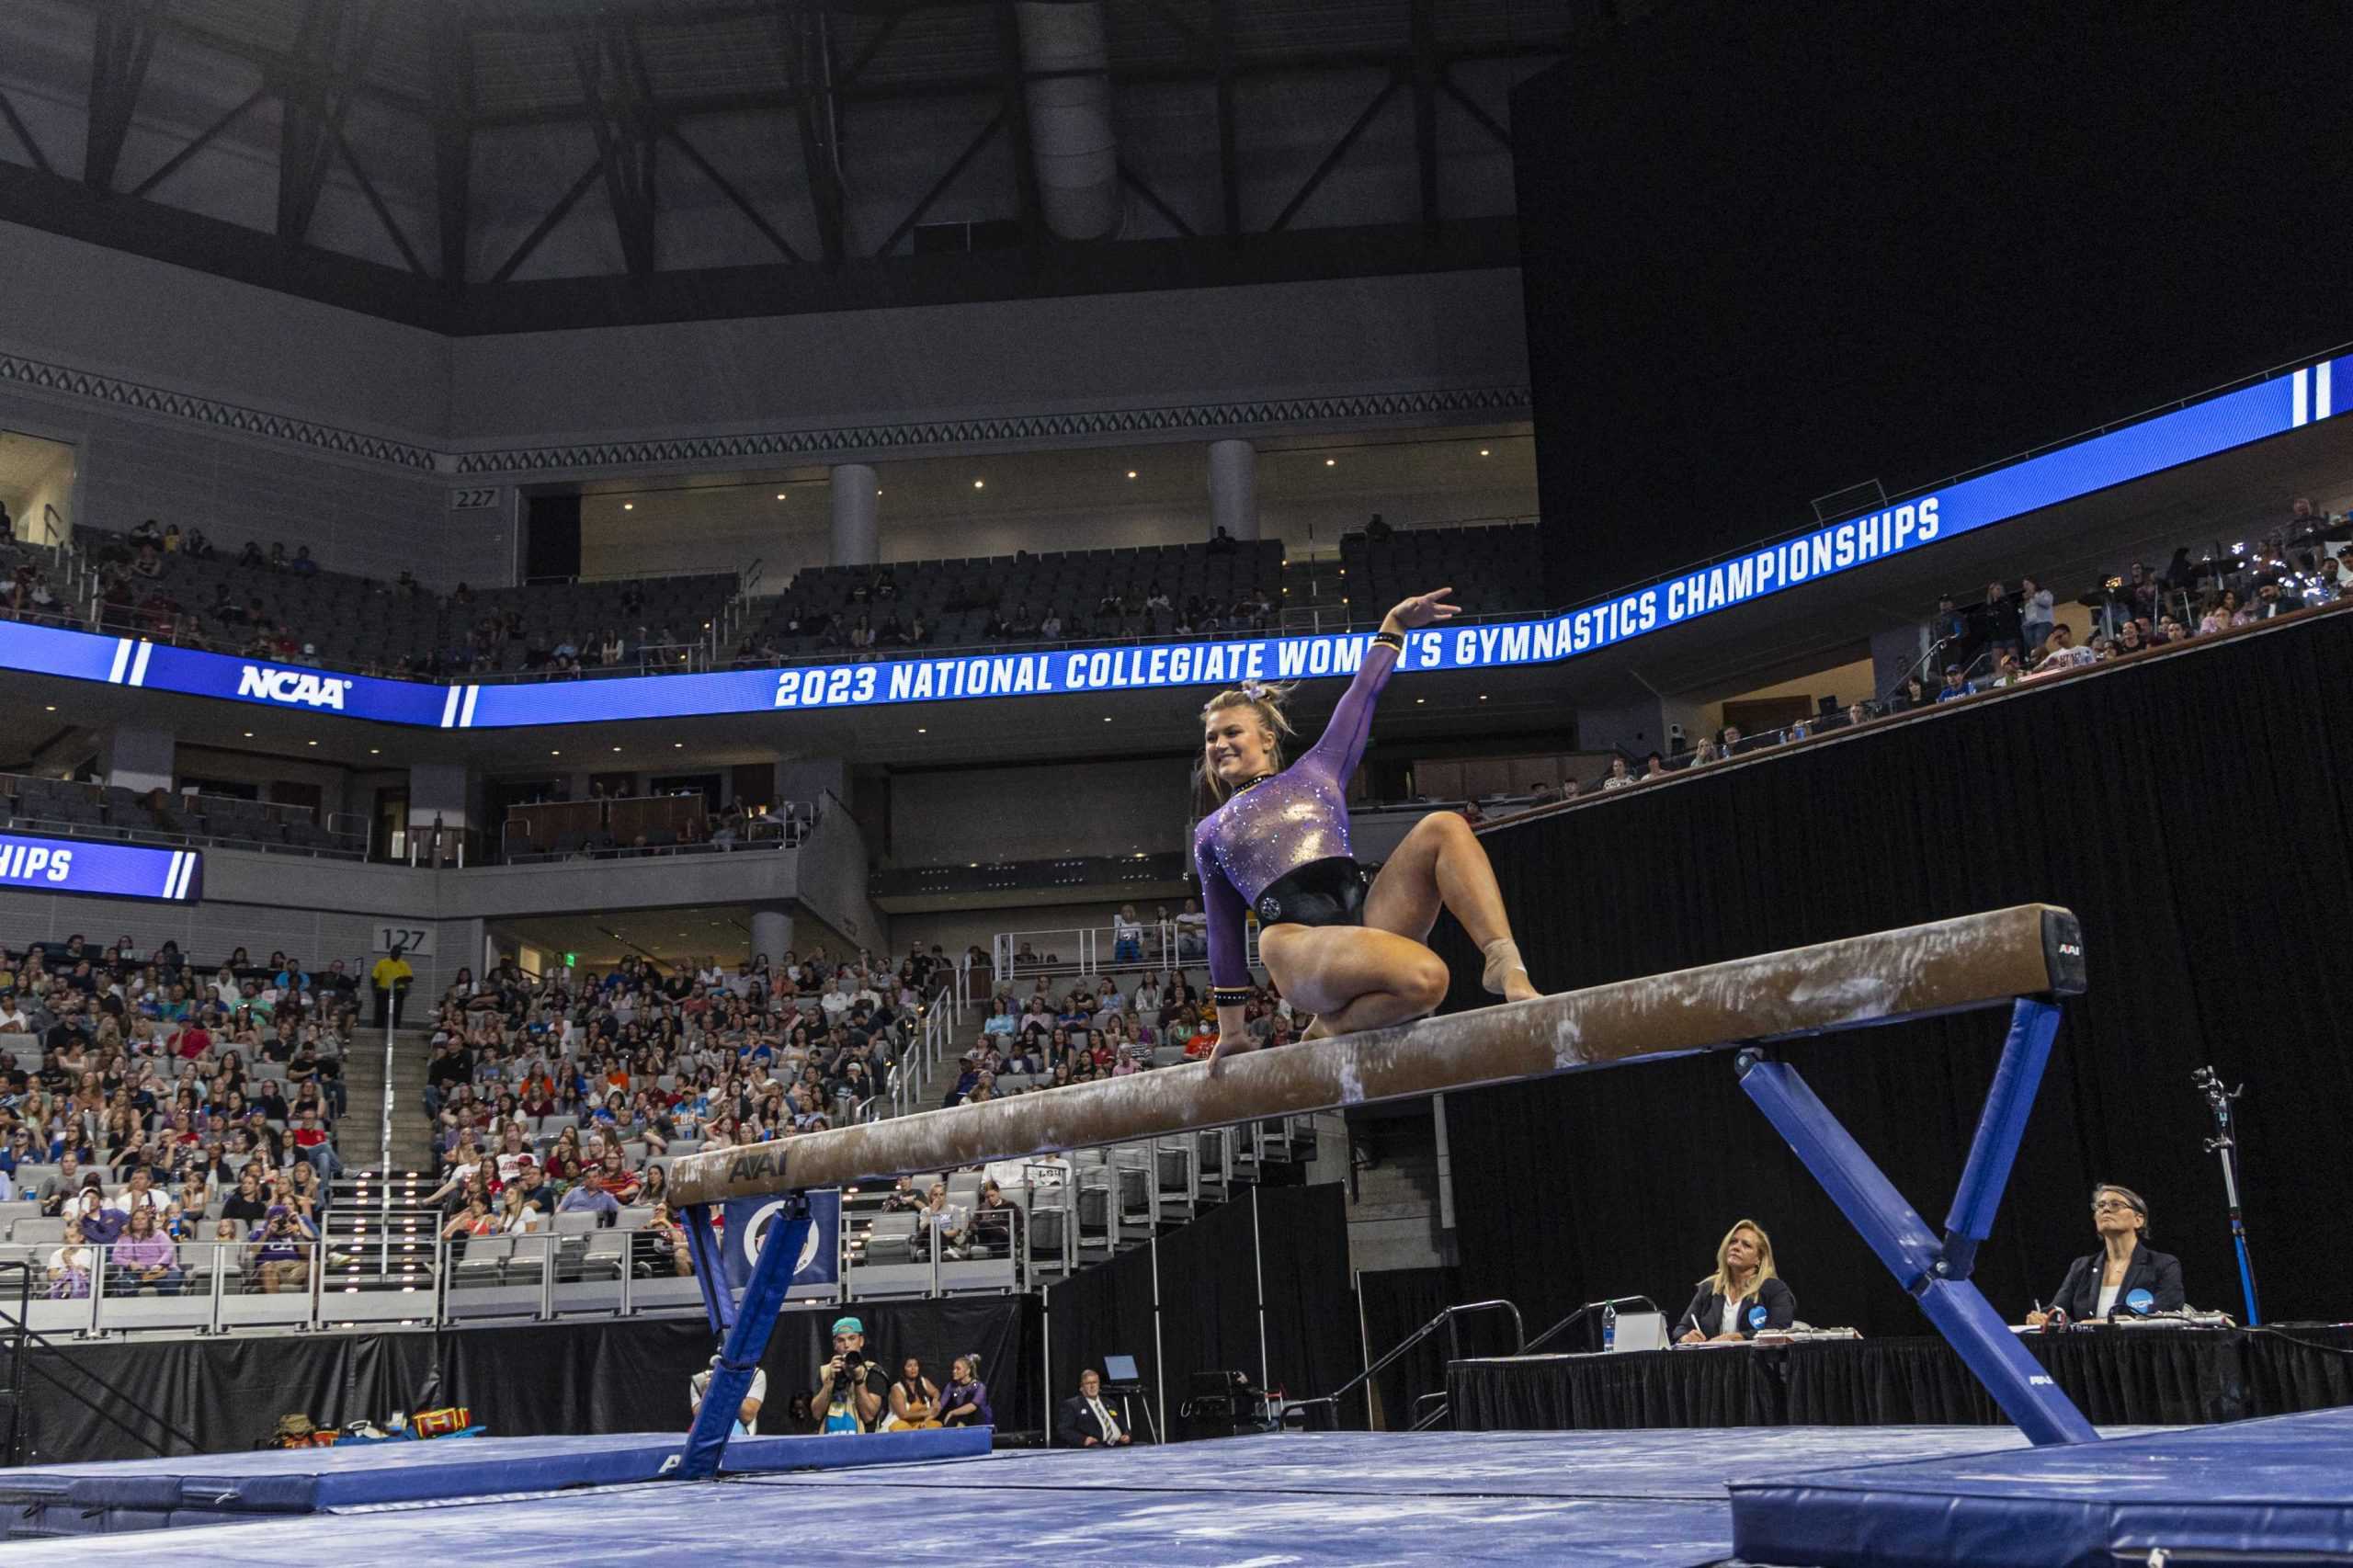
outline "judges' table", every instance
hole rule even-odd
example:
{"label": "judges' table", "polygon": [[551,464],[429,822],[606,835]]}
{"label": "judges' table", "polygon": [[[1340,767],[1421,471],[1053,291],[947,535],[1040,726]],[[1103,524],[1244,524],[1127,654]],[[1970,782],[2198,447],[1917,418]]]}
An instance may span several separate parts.
{"label": "judges' table", "polygon": [[[1697,1347],[1643,1352],[1463,1359],[1448,1365],[1449,1404],[1456,1430],[1852,1425],[1998,1424],[2005,1419],[1946,1341],[1932,1336],[1813,1341],[1779,1346]],[[2208,1423],[2353,1404],[2353,1325],[2298,1325],[2253,1331],[2109,1327],[2023,1337],[2024,1346],[2095,1424],[2167,1425]]]}

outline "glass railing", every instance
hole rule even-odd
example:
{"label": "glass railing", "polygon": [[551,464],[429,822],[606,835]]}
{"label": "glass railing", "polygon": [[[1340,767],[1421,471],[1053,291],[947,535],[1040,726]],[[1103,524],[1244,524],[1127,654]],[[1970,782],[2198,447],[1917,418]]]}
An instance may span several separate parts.
{"label": "glass railing", "polygon": [[[995,983],[1001,987],[1042,977],[1093,976],[1105,973],[1157,973],[1201,964],[1208,959],[1207,917],[1197,915],[1156,921],[998,932],[992,939],[992,964]],[[1251,924],[1246,939],[1250,962],[1256,963],[1256,927]]]}
{"label": "glass railing", "polygon": [[[614,1217],[559,1210],[525,1233],[458,1234],[438,1210],[369,1210],[361,1219],[332,1218],[330,1235],[240,1234],[237,1221],[204,1221],[227,1230],[213,1240],[67,1243],[56,1220],[18,1219],[0,1250],[0,1267],[23,1264],[34,1279],[27,1326],[54,1337],[111,1336],[142,1333],[223,1334],[243,1330],[357,1331],[496,1322],[700,1314],[702,1301],[680,1225],[659,1223],[642,1208]],[[1270,1166],[1309,1157],[1313,1119],[1301,1117],[1075,1153],[1073,1156],[1005,1162],[951,1178],[948,1206],[932,1218],[913,1187],[844,1190],[833,1281],[793,1286],[791,1301],[832,1302],[1026,1291],[1123,1250],[1227,1199]],[[1000,1180],[1004,1205],[983,1206],[983,1182]]]}

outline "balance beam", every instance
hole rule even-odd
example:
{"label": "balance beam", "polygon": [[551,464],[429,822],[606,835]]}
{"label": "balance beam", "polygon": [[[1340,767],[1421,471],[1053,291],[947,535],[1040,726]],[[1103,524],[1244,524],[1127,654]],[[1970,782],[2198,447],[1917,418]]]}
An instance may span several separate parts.
{"label": "balance beam", "polygon": [[669,1169],[671,1201],[689,1205],[855,1183],[1553,1075],[1636,1060],[1741,1047],[2012,1003],[2016,998],[2078,994],[2084,988],[2083,948],[2076,917],[2061,907],[2028,904],[1417,1021],[1411,1025],[1251,1052],[1227,1062],[1216,1079],[1202,1062],[681,1157]]}

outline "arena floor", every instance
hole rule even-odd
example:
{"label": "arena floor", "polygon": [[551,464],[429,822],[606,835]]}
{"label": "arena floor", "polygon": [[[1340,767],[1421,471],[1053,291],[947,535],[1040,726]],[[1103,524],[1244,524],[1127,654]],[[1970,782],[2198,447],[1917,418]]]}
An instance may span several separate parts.
{"label": "arena floor", "polygon": [[[848,1564],[938,1560],[967,1568],[1040,1564],[1249,1568],[1453,1563],[1699,1568],[1733,1560],[1734,1525],[1727,1479],[1799,1486],[1819,1473],[1961,1460],[1973,1466],[2034,1459],[2006,1428],[1946,1427],[1389,1435],[1286,1434],[1110,1452],[1015,1451],[876,1465],[749,1474],[706,1484],[657,1482],[353,1506],[244,1523],[153,1530],[15,1544],[11,1562],[152,1562],[163,1551],[180,1568],[281,1561],[365,1562],[465,1562],[476,1568],[546,1562],[767,1563],[790,1558]],[[480,1490],[486,1462],[508,1441],[530,1456],[620,1439],[481,1439],[447,1444],[453,1491]],[[211,1472],[293,1460],[318,1471],[370,1460],[362,1450],[213,1458]],[[173,1461],[199,1476],[208,1460]]]}

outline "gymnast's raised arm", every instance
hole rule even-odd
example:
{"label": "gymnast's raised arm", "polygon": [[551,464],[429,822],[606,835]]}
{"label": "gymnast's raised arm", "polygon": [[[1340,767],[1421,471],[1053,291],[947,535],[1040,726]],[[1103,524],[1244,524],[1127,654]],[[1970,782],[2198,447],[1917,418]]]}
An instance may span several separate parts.
{"label": "gymnast's raised arm", "polygon": [[1355,770],[1369,739],[1373,712],[1380,695],[1402,654],[1403,633],[1457,615],[1460,608],[1448,602],[1453,589],[1444,587],[1402,601],[1389,611],[1349,686],[1339,700],[1321,737],[1300,760],[1302,765],[1314,767],[1343,784]]}

